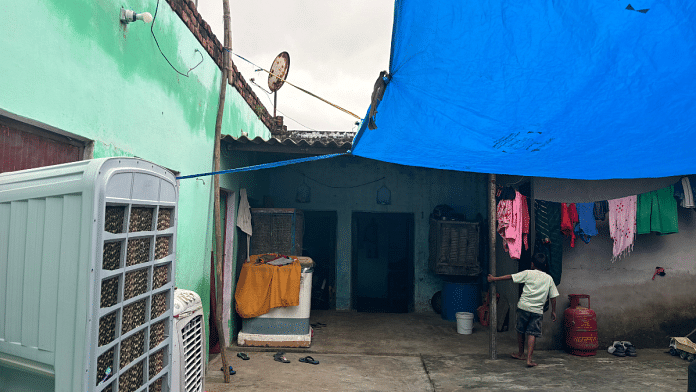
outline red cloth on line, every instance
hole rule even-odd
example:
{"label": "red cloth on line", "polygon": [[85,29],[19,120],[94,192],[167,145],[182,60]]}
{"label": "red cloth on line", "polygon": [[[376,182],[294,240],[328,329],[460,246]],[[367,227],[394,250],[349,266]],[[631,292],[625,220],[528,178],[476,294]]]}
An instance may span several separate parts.
{"label": "red cloth on line", "polygon": [[576,205],[573,203],[567,204],[562,202],[561,215],[561,231],[565,236],[569,236],[571,239],[571,247],[574,247],[576,238],[574,230],[575,226],[579,221]]}

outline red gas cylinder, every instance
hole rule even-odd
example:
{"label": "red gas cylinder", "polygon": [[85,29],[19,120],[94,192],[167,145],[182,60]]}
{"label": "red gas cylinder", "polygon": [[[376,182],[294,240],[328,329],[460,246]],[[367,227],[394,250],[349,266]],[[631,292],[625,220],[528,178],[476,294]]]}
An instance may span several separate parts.
{"label": "red gas cylinder", "polygon": [[[581,356],[591,356],[596,355],[598,344],[596,313],[590,309],[590,296],[585,294],[569,294],[570,306],[564,311],[564,323],[566,335],[566,344],[571,354]],[[588,308],[580,307],[580,298],[586,298],[588,302]]]}

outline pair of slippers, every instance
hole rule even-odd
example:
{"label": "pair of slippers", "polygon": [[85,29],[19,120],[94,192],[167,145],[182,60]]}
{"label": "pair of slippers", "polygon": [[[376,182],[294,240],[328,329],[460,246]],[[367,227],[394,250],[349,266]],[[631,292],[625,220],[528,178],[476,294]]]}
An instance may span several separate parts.
{"label": "pair of slippers", "polygon": [[[279,352],[274,355],[274,360],[279,362],[286,363],[290,363],[291,361],[286,358],[284,352]],[[300,362],[316,365],[321,363],[313,358],[314,357],[309,356],[305,356],[307,357],[300,358],[299,361]]]}
{"label": "pair of slippers", "polygon": [[637,353],[635,347],[630,342],[626,341],[614,341],[612,345],[607,350],[609,353],[619,357],[625,357],[627,356],[632,357],[636,357]]}

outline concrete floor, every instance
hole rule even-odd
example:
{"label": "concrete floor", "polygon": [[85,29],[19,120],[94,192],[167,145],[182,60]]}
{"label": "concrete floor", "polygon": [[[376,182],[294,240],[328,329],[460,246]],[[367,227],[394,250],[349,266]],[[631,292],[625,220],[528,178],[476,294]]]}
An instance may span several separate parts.
{"label": "concrete floor", "polygon": [[[326,391],[600,391],[685,391],[687,362],[666,353],[666,349],[638,349],[638,357],[620,358],[609,354],[602,347],[595,357],[575,357],[561,351],[536,351],[534,357],[539,366],[526,369],[525,362],[510,358],[509,354],[516,349],[516,333],[512,331],[498,334],[498,360],[489,360],[489,330],[475,323],[472,335],[461,335],[456,332],[456,322],[444,320],[434,313],[387,314],[323,311],[312,311],[311,319],[316,333],[309,349],[283,349],[291,363],[281,363],[273,360],[276,349],[232,347],[227,350],[230,365],[237,371],[229,384],[223,384],[220,355],[211,356],[206,379],[206,391],[229,391],[240,388],[247,390]],[[308,355],[319,361],[318,365],[302,363],[297,360]],[[244,362],[236,356],[236,352],[245,352],[252,358]]]}

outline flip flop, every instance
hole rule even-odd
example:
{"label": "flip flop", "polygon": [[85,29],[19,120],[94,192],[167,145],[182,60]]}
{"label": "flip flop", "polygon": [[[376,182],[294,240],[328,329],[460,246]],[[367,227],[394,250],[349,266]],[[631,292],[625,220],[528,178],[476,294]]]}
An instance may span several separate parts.
{"label": "flip flop", "polygon": [[[231,366],[229,366],[229,374],[232,375],[236,374],[236,371],[232,369],[234,368]],[[221,367],[220,371],[224,371],[224,367]]]}
{"label": "flip flop", "polygon": [[319,361],[317,361],[310,356],[305,356],[307,357],[300,358],[299,361],[305,363],[313,364],[315,365],[319,364]]}
{"label": "flip flop", "polygon": [[243,360],[249,360],[250,358],[246,353],[240,352],[238,354],[237,352],[237,357],[241,358]]}
{"label": "flip flop", "polygon": [[290,363],[290,361],[284,356],[284,352],[279,352],[274,355],[274,360],[279,362],[286,363]]}

